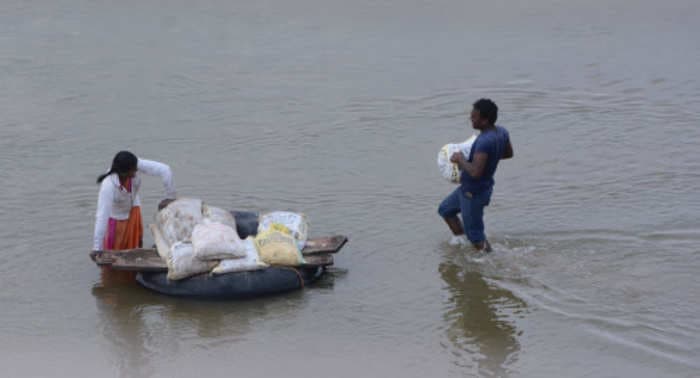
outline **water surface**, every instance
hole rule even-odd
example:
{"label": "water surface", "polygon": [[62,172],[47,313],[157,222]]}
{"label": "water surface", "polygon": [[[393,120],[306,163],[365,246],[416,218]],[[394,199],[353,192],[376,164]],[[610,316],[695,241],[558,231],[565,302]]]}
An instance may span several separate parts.
{"label": "water surface", "polygon": [[[0,360],[8,376],[81,376],[158,377],[205,375],[357,377],[494,376],[531,377],[694,376],[700,365],[699,241],[700,128],[699,22],[700,5],[690,0],[648,1],[556,0],[471,2],[451,1],[304,1],[298,2],[169,2],[6,1],[0,9],[0,176],[4,186],[0,202],[0,238],[6,243],[0,256]],[[351,241],[336,258],[335,268],[319,284],[302,292],[244,302],[207,302],[163,297],[134,285],[101,285],[99,270],[88,260],[97,194],[96,178],[121,148],[172,165],[178,192],[221,207],[261,211],[276,209],[302,211],[310,217],[312,235],[347,234]],[[510,130],[516,156],[499,167],[493,199],[486,213],[487,232],[496,252],[482,259],[445,245],[450,233],[435,213],[438,203],[453,187],[440,178],[434,161],[440,146],[471,135],[465,112],[473,101],[485,95],[500,104],[499,122]],[[150,220],[162,193],[158,179],[143,180],[144,220]]]}

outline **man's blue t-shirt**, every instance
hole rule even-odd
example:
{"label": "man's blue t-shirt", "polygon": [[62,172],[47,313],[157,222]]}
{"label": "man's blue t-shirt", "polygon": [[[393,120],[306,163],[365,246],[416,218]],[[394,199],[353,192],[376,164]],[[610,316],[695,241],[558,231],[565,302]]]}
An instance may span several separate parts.
{"label": "man's blue t-shirt", "polygon": [[495,182],[493,177],[500,161],[509,142],[509,134],[507,130],[499,125],[494,128],[486,131],[482,131],[473,143],[468,160],[470,163],[476,153],[485,153],[489,156],[482,176],[478,179],[472,178],[467,172],[463,171],[461,175],[461,187],[464,192],[479,193],[492,188]]}

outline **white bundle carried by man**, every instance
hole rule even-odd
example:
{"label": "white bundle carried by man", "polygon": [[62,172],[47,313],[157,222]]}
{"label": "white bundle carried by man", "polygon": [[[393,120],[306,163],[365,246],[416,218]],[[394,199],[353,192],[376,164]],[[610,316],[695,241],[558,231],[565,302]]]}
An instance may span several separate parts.
{"label": "white bundle carried by man", "polygon": [[468,158],[472,145],[476,139],[476,135],[472,135],[469,139],[461,143],[452,143],[444,145],[438,153],[437,160],[438,167],[443,178],[453,183],[459,183],[460,179],[460,170],[457,164],[451,162],[450,159],[453,154],[460,151],[466,158]]}
{"label": "white bundle carried by man", "polygon": [[258,230],[258,234],[264,233],[272,228],[273,224],[280,224],[287,228],[290,232],[290,235],[295,239],[299,250],[303,249],[308,237],[308,220],[304,214],[284,211],[274,211],[262,215],[259,220]]}

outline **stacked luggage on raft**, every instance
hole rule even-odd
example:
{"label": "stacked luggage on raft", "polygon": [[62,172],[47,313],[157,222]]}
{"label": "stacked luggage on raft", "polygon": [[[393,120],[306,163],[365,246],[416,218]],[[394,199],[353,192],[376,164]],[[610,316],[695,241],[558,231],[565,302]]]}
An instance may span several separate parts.
{"label": "stacked luggage on raft", "polygon": [[341,235],[308,240],[308,222],[303,214],[278,211],[259,215],[251,212],[232,212],[208,205],[198,199],[184,198],[174,201],[155,215],[155,224],[149,225],[157,248],[122,251],[103,251],[96,256],[97,265],[110,265],[113,269],[138,271],[137,281],[146,288],[168,295],[216,298],[235,298],[252,297],[297,289],[318,279],[325,272],[325,267],[333,264],[332,253],[336,253],[347,242],[347,238]]}

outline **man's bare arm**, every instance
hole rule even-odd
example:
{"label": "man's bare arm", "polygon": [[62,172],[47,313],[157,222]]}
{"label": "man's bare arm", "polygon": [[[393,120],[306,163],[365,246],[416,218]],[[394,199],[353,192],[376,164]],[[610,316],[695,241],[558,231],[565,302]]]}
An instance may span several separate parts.
{"label": "man's bare arm", "polygon": [[513,157],[514,155],[512,146],[510,140],[508,140],[505,149],[503,153],[502,159],[509,159]]}
{"label": "man's bare arm", "polygon": [[480,152],[474,154],[472,162],[468,162],[461,153],[457,153],[453,156],[454,160],[452,159],[450,160],[457,164],[458,164],[461,169],[469,174],[473,178],[478,179],[483,175],[488,159],[488,154]]}

